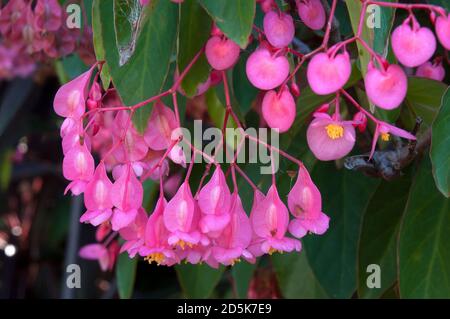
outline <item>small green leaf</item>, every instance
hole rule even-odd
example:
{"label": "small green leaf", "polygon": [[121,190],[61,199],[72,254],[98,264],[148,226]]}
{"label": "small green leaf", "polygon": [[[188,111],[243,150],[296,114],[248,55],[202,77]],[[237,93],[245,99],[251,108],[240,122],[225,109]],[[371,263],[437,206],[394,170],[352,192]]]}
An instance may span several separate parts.
{"label": "small green leaf", "polygon": [[[196,0],[186,0],[180,7],[180,26],[178,52],[178,60],[179,72],[182,72],[194,57],[201,49],[205,44],[209,37],[212,23],[209,16],[202,7],[198,4]],[[201,56],[186,75],[182,82],[182,87],[187,96],[191,97],[195,95],[199,84],[205,82],[208,78],[210,70],[209,65],[203,53]]]}
{"label": "small green leaf", "polygon": [[201,265],[183,264],[175,266],[178,278],[178,279],[184,294],[188,298],[197,298],[202,299],[210,297],[221,278],[225,268],[221,266],[219,269],[215,269],[205,264]]}
{"label": "small green leaf", "polygon": [[[99,7],[99,2],[100,1],[96,0],[92,5],[92,19],[93,39],[94,49],[97,61],[105,61],[105,49],[103,37],[103,33],[101,25],[101,20]],[[105,63],[102,68],[102,71],[100,76],[102,81],[103,88],[106,90],[110,87],[111,78],[108,65]]]}
{"label": "small green leaf", "polygon": [[117,284],[119,295],[121,299],[128,299],[132,297],[134,284],[135,280],[137,263],[138,259],[136,258],[130,258],[126,252],[119,255],[118,260],[116,266],[116,274]]}
{"label": "small green leaf", "polygon": [[427,156],[421,162],[412,186],[400,231],[398,251],[399,251],[399,273],[400,295],[404,298],[450,298],[450,200],[445,198],[435,187],[431,170],[431,164]]}
{"label": "small green leaf", "polygon": [[229,0],[225,1],[209,0],[198,0],[199,2],[206,10],[214,20],[219,28],[224,32],[226,36],[238,44],[241,48],[245,49],[253,27],[253,22],[255,15],[255,10],[256,4],[255,0]]}
{"label": "small green leaf", "polygon": [[450,90],[448,90],[444,96],[441,108],[435,120],[432,125],[432,140],[430,154],[433,167],[433,174],[437,187],[444,196],[449,197],[450,195]]}
{"label": "small green leaf", "polygon": [[[400,223],[409,193],[409,189],[411,181],[410,174],[389,182],[382,181],[370,201],[364,215],[359,244],[359,253],[358,260],[359,270],[358,295],[362,298],[379,298],[392,286],[397,279],[397,241]],[[369,288],[366,281],[370,273],[367,272],[367,267],[372,264],[376,264],[380,266],[381,270],[381,288]]]}
{"label": "small green leaf", "polygon": [[379,181],[364,176],[358,172],[354,172],[343,169],[338,170],[333,163],[318,162],[314,167],[312,178],[320,190],[323,198],[323,210],[330,218],[329,228],[325,234],[320,236],[309,235],[303,240],[304,248],[307,254],[310,266],[319,282],[330,297],[337,298],[350,298],[356,290],[358,241],[363,214],[372,195]]}

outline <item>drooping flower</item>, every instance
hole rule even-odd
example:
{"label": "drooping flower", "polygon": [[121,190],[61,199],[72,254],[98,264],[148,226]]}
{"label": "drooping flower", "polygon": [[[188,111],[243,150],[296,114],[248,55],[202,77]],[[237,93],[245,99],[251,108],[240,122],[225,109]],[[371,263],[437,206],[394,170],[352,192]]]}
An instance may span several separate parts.
{"label": "drooping flower", "polygon": [[402,129],[396,127],[392,125],[385,122],[379,121],[376,126],[375,132],[373,137],[372,146],[370,154],[370,158],[372,157],[379,137],[384,141],[389,141],[390,139],[390,135],[392,134],[403,138],[412,140],[416,140],[416,137],[410,133]]}
{"label": "drooping flower", "polygon": [[279,197],[276,187],[272,184],[266,196],[255,208],[251,215],[251,221],[256,237],[254,241],[249,249],[254,256],[259,256],[264,253],[282,252],[301,251],[301,243],[297,240],[285,236],[288,227],[289,219],[289,214],[286,207]]}
{"label": "drooping flower", "polygon": [[[428,61],[433,55],[436,49],[436,40],[434,34],[429,28],[421,27],[414,18],[409,17],[399,26],[392,32],[391,41],[393,51],[400,63],[408,67],[416,67]],[[412,18],[412,28],[409,22]]]}
{"label": "drooping flower", "polygon": [[145,141],[150,148],[158,151],[167,149],[170,145],[172,141],[172,132],[176,130],[178,127],[175,115],[173,111],[169,107],[165,106],[162,102],[158,101],[153,106],[151,114],[149,119],[149,123],[145,132],[144,137]]}
{"label": "drooping flower", "polygon": [[445,70],[442,64],[442,62],[437,62],[433,63],[429,61],[428,61],[418,67],[416,71],[416,76],[420,77],[427,78],[439,81],[443,81],[445,77]]}
{"label": "drooping flower", "polygon": [[144,237],[148,218],[145,210],[141,207],[138,211],[137,215],[134,221],[129,225],[119,230],[120,235],[125,241],[120,250],[120,253],[127,251],[130,257],[133,258],[139,252],[141,248],[144,244]]}
{"label": "drooping flower", "polygon": [[77,195],[81,194],[84,191],[87,184],[91,179],[94,173],[94,160],[91,154],[87,148],[86,143],[81,144],[77,143],[68,151],[63,160],[63,174],[66,179],[72,182],[66,187],[65,193],[71,189],[72,194]]}
{"label": "drooping flower", "polygon": [[326,20],[326,15],[325,10],[320,0],[296,0],[297,10],[298,8],[298,13],[301,19],[305,25],[314,30],[319,30],[323,28],[325,24]]}
{"label": "drooping flower", "polygon": [[205,54],[208,61],[211,66],[216,70],[225,70],[229,68],[235,64],[239,57],[240,49],[238,45],[230,39],[229,39],[224,36],[213,36],[207,41],[205,49]]}
{"label": "drooping flower", "polygon": [[111,222],[113,231],[117,231],[127,226],[133,222],[136,217],[138,210],[142,205],[143,195],[143,188],[141,183],[139,182],[131,168],[129,163],[124,171],[114,183],[111,190],[111,198],[115,207]]}
{"label": "drooping flower", "polygon": [[114,266],[119,250],[117,242],[113,240],[107,248],[102,244],[89,244],[81,248],[78,255],[82,258],[90,260],[98,260],[99,264],[102,271],[112,270]]}
{"label": "drooping flower", "polygon": [[343,121],[338,118],[329,116],[327,113],[317,112],[314,115],[315,119],[312,121],[307,130],[307,141],[310,149],[317,159],[324,161],[335,160],[343,157],[349,153],[353,148],[356,140],[355,135],[355,131],[352,121]]}
{"label": "drooping flower", "polygon": [[45,31],[57,31],[61,27],[62,19],[62,9],[57,0],[38,0],[34,9],[35,17],[35,25],[38,30]]}
{"label": "drooping flower", "polygon": [[85,110],[85,106],[86,98],[88,94],[88,86],[93,70],[96,65],[87,71],[76,78],[60,87],[57,92],[54,99],[54,109],[57,114],[63,117],[79,118],[84,114]]}
{"label": "drooping flower", "polygon": [[167,202],[164,197],[161,196],[158,200],[155,208],[148,220],[145,231],[144,241],[144,245],[140,247],[139,254],[145,258],[150,263],[154,262],[159,265],[166,265],[170,266],[179,262],[179,259],[172,248],[168,243],[169,233],[164,224],[164,219],[163,215]]}
{"label": "drooping flower", "polygon": [[351,67],[350,58],[348,52],[344,51],[343,53],[337,54],[330,56],[329,53],[319,53],[313,56],[307,67],[307,76],[308,82],[311,88],[316,94],[323,95],[327,95],[335,92],[342,88],[347,82],[350,77],[351,71]]}
{"label": "drooping flower", "polygon": [[277,92],[273,91],[268,91],[265,95],[262,102],[262,110],[263,116],[270,128],[277,130],[281,133],[288,131],[292,125],[295,119],[296,113],[296,106],[295,101],[292,95],[288,89],[284,89],[281,93],[277,94]]}
{"label": "drooping flower", "polygon": [[300,166],[296,182],[288,195],[288,206],[291,214],[296,218],[289,223],[289,230],[292,235],[299,238],[305,236],[308,231],[320,235],[324,233],[328,229],[329,221],[329,217],[322,212],[322,200],[320,192],[317,187],[313,182],[308,172],[305,167]]}
{"label": "drooping flower", "polygon": [[241,200],[236,191],[231,197],[231,219],[229,223],[223,231],[220,237],[217,238],[212,249],[213,257],[220,263],[226,265],[234,265],[235,261],[240,261],[241,256],[250,262],[254,262],[255,260],[252,254],[246,249],[250,244],[252,237],[252,230],[250,221],[242,206]]}
{"label": "drooping flower", "polygon": [[289,63],[286,57],[282,55],[272,55],[268,49],[264,47],[258,47],[249,57],[246,63],[246,73],[249,80],[254,86],[262,90],[270,90],[275,88],[282,84],[289,74]]}
{"label": "drooping flower", "polygon": [[210,181],[200,190],[198,197],[198,204],[202,214],[200,221],[200,228],[203,233],[217,233],[224,229],[228,224],[230,220],[230,200],[231,196],[230,191],[227,185],[225,176],[220,166],[216,166],[216,169],[212,176]]}
{"label": "drooping flower", "polygon": [[448,50],[450,50],[450,14],[447,14],[447,16],[440,16],[436,19],[435,28],[437,36],[441,44]]}
{"label": "drooping flower", "polygon": [[273,46],[278,48],[282,48],[288,46],[292,41],[294,37],[295,29],[293,20],[291,15],[281,12],[270,11],[265,14],[263,24],[265,34],[269,43]]}
{"label": "drooping flower", "polygon": [[88,222],[95,226],[97,226],[106,221],[111,217],[113,204],[112,205],[111,194],[112,184],[107,175],[105,167],[102,161],[95,170],[94,176],[89,182],[86,187],[84,195],[84,202],[87,209],[87,212],[82,215],[79,222]]}
{"label": "drooping flower", "polygon": [[177,246],[184,250],[187,247],[191,248],[199,243],[201,239],[200,233],[197,229],[199,216],[196,208],[196,204],[194,199],[188,182],[184,182],[179,189],[173,198],[169,201],[164,210],[164,223],[170,234],[168,238],[168,243],[172,246]]}

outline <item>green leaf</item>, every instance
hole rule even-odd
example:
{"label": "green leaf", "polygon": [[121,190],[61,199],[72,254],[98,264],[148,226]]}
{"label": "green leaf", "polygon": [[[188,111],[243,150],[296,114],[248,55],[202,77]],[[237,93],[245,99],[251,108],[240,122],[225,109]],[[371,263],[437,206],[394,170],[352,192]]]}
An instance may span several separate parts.
{"label": "green leaf", "polygon": [[[383,7],[378,6],[380,13],[380,27],[376,28],[376,32],[374,32],[373,49],[384,57],[387,57],[388,53],[390,34],[393,26],[395,15],[395,8]],[[397,0],[387,0],[386,2],[397,2]]]}
{"label": "green leaf", "polygon": [[288,298],[310,299],[323,298],[327,298],[327,295],[315,277],[313,272],[308,262],[305,252],[300,253],[276,254],[271,257],[276,274],[279,286],[281,290],[283,297]]}
{"label": "green leaf", "polygon": [[[94,49],[97,61],[105,61],[105,49],[103,39],[103,35],[101,25],[101,20],[99,6],[100,0],[93,0],[96,1],[92,5],[92,19],[93,39]],[[110,87],[111,77],[108,65],[105,63],[102,68],[100,76],[102,81],[103,88],[106,90]]]}
{"label": "green leaf", "polygon": [[254,87],[249,81],[246,74],[246,62],[250,53],[243,51],[238,62],[234,67],[232,75],[232,82],[233,92],[236,99],[239,105],[239,109],[241,113],[245,116],[252,106],[253,101],[256,99],[259,90]]}
{"label": "green leaf", "polygon": [[437,186],[441,193],[448,197],[450,196],[450,90],[448,90],[444,96],[441,108],[435,120],[432,125],[432,140],[430,154],[433,167],[433,175]]}
{"label": "green leaf", "polygon": [[406,103],[415,116],[420,116],[423,120],[424,128],[430,126],[439,110],[442,99],[448,87],[447,85],[441,82],[424,78],[414,77],[410,77],[408,80],[408,90],[406,98]]}
{"label": "green leaf", "polygon": [[426,156],[420,165],[411,189],[400,232],[399,243],[399,272],[400,294],[402,298],[450,298],[450,200],[445,198],[435,187],[431,171],[431,163]]}
{"label": "green leaf", "polygon": [[136,274],[136,270],[138,258],[130,258],[126,252],[119,255],[118,260],[116,266],[116,274],[117,284],[119,295],[121,299],[128,299],[132,296],[135,279]]}
{"label": "green leaf", "polygon": [[250,282],[253,276],[253,274],[258,265],[254,264],[251,264],[247,262],[241,262],[234,265],[231,269],[232,274],[235,286],[236,286],[237,298],[247,298],[248,289],[249,289]]}
{"label": "green leaf", "polygon": [[246,48],[253,26],[253,22],[255,15],[255,9],[256,5],[255,0],[229,0],[225,1],[209,0],[197,0],[206,10],[214,20],[221,31],[225,33],[226,36],[238,44],[242,49]]}
{"label": "green leaf", "polygon": [[[151,5],[146,6],[145,11],[146,18],[143,24],[132,56],[124,65],[120,66],[119,59],[119,53],[115,44],[113,1],[95,0],[93,6],[93,16],[99,15],[99,22],[94,24],[94,34],[99,34],[101,44],[93,43],[97,46],[103,45],[106,60],[111,74],[112,80],[120,95],[124,104],[130,106],[156,95],[160,93],[164,85],[169,69],[171,56],[177,36],[178,6],[170,1],[157,0],[151,1]],[[137,110],[133,118],[136,127],[141,133],[145,130],[152,105],[148,105]]]}
{"label": "green leaf", "polygon": [[[211,20],[209,16],[202,7],[198,4],[196,0],[186,0],[180,7],[180,29],[178,49],[178,61],[179,71],[182,72],[189,63],[205,44],[210,35],[211,24]],[[198,85],[206,81],[208,78],[210,70],[209,65],[203,53],[201,56],[186,75],[182,82],[182,87],[187,96],[191,97],[196,94]]]}
{"label": "green leaf", "polygon": [[3,191],[7,190],[8,187],[11,179],[12,171],[12,161],[13,151],[11,150],[4,150],[0,155],[0,190]]}
{"label": "green leaf", "polygon": [[130,59],[134,52],[141,29],[145,19],[143,7],[140,4],[139,0],[114,0],[113,7],[114,5],[114,24],[115,28],[116,44],[120,59],[119,60],[119,65],[122,66]]}
{"label": "green leaf", "polygon": [[333,162],[329,163],[320,162],[315,165],[312,176],[313,180],[317,185],[321,192],[323,200],[323,210],[330,218],[329,230],[323,235],[319,236],[309,235],[303,241],[310,265],[316,277],[329,296],[336,298],[350,298],[356,289],[358,241],[363,214],[370,198],[374,192],[378,181],[364,176],[360,173],[336,168]]}
{"label": "green leaf", "polygon": [[202,299],[210,297],[214,289],[221,278],[225,268],[221,266],[219,269],[215,269],[205,264],[199,265],[183,264],[175,266],[179,282],[184,294],[188,298],[202,298]]}
{"label": "green leaf", "polygon": [[[358,261],[359,269],[358,296],[364,298],[379,298],[392,286],[397,279],[397,241],[401,218],[407,201],[411,181],[410,174],[390,182],[386,181],[382,181],[370,201],[364,215],[359,245],[359,252]],[[366,283],[367,277],[371,274],[367,272],[367,265],[376,264],[380,266],[381,270],[381,288],[369,288]]]}

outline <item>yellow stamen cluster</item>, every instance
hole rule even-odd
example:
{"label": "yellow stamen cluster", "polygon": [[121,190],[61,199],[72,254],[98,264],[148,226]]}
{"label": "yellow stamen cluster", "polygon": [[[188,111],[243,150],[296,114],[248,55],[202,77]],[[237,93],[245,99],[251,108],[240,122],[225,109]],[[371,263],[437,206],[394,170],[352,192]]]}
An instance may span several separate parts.
{"label": "yellow stamen cluster", "polygon": [[283,252],[283,251],[275,249],[272,247],[271,247],[268,252],[269,255],[273,255],[272,254],[277,252],[282,254]]}
{"label": "yellow stamen cluster", "polygon": [[341,125],[335,124],[330,124],[325,127],[328,137],[329,137],[334,140],[337,139],[342,138],[344,134],[344,129]]}
{"label": "yellow stamen cluster", "polygon": [[183,250],[186,248],[187,245],[189,248],[193,248],[194,245],[192,243],[186,242],[182,240],[180,240],[175,244],[178,246]]}
{"label": "yellow stamen cluster", "polygon": [[157,252],[158,253],[153,253],[148,255],[148,256],[143,259],[147,261],[150,265],[153,261],[154,262],[158,265],[159,265],[163,262],[164,262],[165,257],[164,254]]}
{"label": "yellow stamen cluster", "polygon": [[241,262],[241,259],[240,258],[236,258],[236,259],[231,260],[230,265],[233,266],[237,263]]}
{"label": "yellow stamen cluster", "polygon": [[381,139],[384,141],[389,141],[390,139],[390,134],[388,133],[381,133]]}

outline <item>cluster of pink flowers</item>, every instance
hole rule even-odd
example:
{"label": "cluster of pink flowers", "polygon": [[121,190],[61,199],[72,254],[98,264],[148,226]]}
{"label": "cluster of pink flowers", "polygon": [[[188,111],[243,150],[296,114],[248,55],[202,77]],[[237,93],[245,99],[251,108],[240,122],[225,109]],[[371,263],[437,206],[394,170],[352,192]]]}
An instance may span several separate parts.
{"label": "cluster of pink flowers", "polygon": [[[169,172],[169,161],[185,167],[187,162],[180,143],[184,138],[180,129],[177,94],[184,94],[179,84],[200,55],[204,53],[212,69],[209,79],[198,87],[197,94],[201,95],[212,85],[223,82],[226,104],[223,128],[227,127],[230,116],[241,129],[239,120],[232,108],[226,73],[239,59],[241,48],[214,25],[210,37],[204,47],[181,73],[176,72],[173,87],[133,106],[124,106],[114,88],[103,90],[98,80],[104,62],[98,62],[88,71],[59,89],[54,102],[55,113],[65,118],[61,128],[64,157],[63,174],[70,182],[66,190],[76,195],[83,193],[86,210],[80,220],[98,227],[98,243],[84,247],[80,253],[84,257],[99,260],[103,269],[111,268],[118,250],[116,238],[118,234],[126,241],[119,250],[128,252],[130,257],[141,256],[150,262],[169,266],[184,261],[194,264],[204,262],[211,266],[232,265],[242,258],[250,262],[260,255],[301,250],[300,239],[308,233],[323,234],[329,227],[329,217],[323,213],[321,195],[303,164],[288,154],[249,135],[244,136],[285,157],[299,166],[297,180],[287,196],[287,207],[277,192],[275,173],[269,190],[264,195],[233,160],[226,174],[215,158],[189,144],[193,159],[198,153],[210,161],[196,193],[192,194],[189,182],[194,160],[190,162],[186,176],[174,195],[166,200],[163,185]],[[375,123],[371,153],[372,157],[379,138],[387,142],[392,134],[408,139],[416,139],[410,133],[378,119],[344,90],[352,70],[351,59],[345,46],[357,41],[372,55],[364,81],[368,98],[376,107],[389,110],[399,107],[406,95],[407,77],[401,65],[391,65],[361,38],[363,18],[355,36],[328,47],[331,24],[337,1],[333,0],[328,21],[321,0],[296,0],[298,14],[305,25],[316,31],[326,26],[322,45],[310,53],[301,54],[290,47],[295,31],[292,16],[280,10],[274,0],[260,0],[260,4],[265,14],[262,30],[255,26],[259,46],[246,60],[246,73],[250,82],[264,93],[261,104],[261,113],[268,126],[282,133],[290,129],[297,114],[295,98],[301,94],[295,80],[296,73],[309,58],[306,75],[310,88],[318,95],[333,95],[329,102],[316,109],[307,130],[307,141],[310,149],[317,159],[324,161],[340,159],[352,151],[356,141],[356,131],[365,132],[369,119]],[[392,33],[392,47],[399,62],[406,67],[417,67],[417,75],[443,80],[444,74],[439,56],[431,62],[438,44],[432,31],[419,25],[413,14],[412,5],[364,1],[362,15],[370,2],[409,10],[410,16]],[[439,6],[427,5],[438,39],[446,49],[450,49],[450,16]],[[143,207],[143,182],[148,178],[160,181],[160,194],[154,209],[149,216]],[[236,172],[242,175],[254,190],[253,206],[248,216],[243,208],[235,176]],[[152,109],[145,131],[140,133],[131,121],[136,110],[151,103]],[[340,109],[341,98],[345,98],[356,110],[352,119],[343,120]],[[172,95],[174,109],[163,104],[160,98]],[[292,72],[287,54],[299,59]],[[212,165],[215,171],[207,183],[202,185]],[[227,181],[230,171],[233,190],[229,189]],[[93,155],[94,151],[101,158],[96,166]],[[239,146],[234,155],[236,159],[240,150]]]}
{"label": "cluster of pink flowers", "polygon": [[36,68],[38,62],[44,62],[50,59],[58,58],[72,53],[79,47],[81,56],[83,56],[88,63],[92,64],[91,44],[92,30],[88,27],[84,28],[82,35],[80,29],[69,29],[65,23],[65,13],[57,0],[37,0],[33,6],[33,1],[23,0],[9,0],[0,10],[0,78],[11,78],[17,76],[25,77],[31,74]]}

